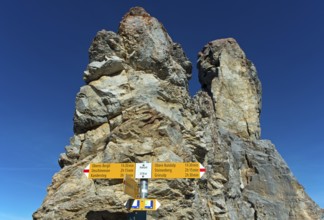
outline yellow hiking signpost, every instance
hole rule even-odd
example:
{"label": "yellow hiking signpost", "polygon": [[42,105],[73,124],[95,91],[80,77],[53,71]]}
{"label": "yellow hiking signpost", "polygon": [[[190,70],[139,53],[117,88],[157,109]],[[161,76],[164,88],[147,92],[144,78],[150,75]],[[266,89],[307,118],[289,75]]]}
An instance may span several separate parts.
{"label": "yellow hiking signpost", "polygon": [[178,163],[180,162],[155,162],[157,163],[152,163],[152,178],[155,179],[165,179],[186,178],[201,178],[201,176],[205,173],[206,169],[198,162]]}
{"label": "yellow hiking signpost", "polygon": [[155,199],[130,199],[125,203],[125,207],[130,210],[133,211],[154,211],[158,209],[159,208],[161,204]]}
{"label": "yellow hiking signpost", "polygon": [[90,179],[123,179],[125,175],[129,175],[130,177],[134,178],[135,170],[135,163],[90,163],[84,170],[85,175]]}
{"label": "yellow hiking signpost", "polygon": [[128,175],[125,175],[123,183],[124,183],[124,193],[132,197],[133,198],[139,198],[138,196],[139,192],[139,188],[138,184],[135,179],[134,179]]}
{"label": "yellow hiking signpost", "polygon": [[127,175],[132,178],[161,179],[191,178],[201,178],[206,171],[206,169],[198,162],[155,162],[151,163],[133,163],[93,163],[87,166],[84,170],[85,175],[90,179],[123,179]]}
{"label": "yellow hiking signpost", "polygon": [[[155,162],[149,163],[143,162],[145,163],[91,163],[83,170],[84,174],[90,179],[123,179],[124,193],[132,197],[134,199],[130,199],[125,203],[125,207],[129,210],[134,212],[128,214],[129,219],[146,220],[146,211],[153,211],[158,209],[161,204],[155,199],[148,199],[148,179],[166,179],[189,178],[193,178],[197,179],[202,177],[206,170],[199,162]],[[139,185],[137,182],[135,179],[139,179]]]}

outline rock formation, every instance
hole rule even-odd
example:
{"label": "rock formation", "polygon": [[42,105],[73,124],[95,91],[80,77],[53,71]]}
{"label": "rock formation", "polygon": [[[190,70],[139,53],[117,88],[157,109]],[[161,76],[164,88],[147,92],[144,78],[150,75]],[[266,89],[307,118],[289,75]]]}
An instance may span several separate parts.
{"label": "rock formation", "polygon": [[243,138],[249,139],[254,138],[258,139],[260,136],[260,126],[259,117],[261,109],[261,84],[258,78],[256,70],[253,64],[246,58],[244,53],[234,39],[222,39],[213,41],[206,45],[200,53],[198,61],[199,77],[202,87],[209,91],[214,103],[217,122],[220,127],[224,127],[231,132]]}
{"label": "rock formation", "polygon": [[212,41],[205,46],[199,54],[198,67],[202,89],[192,99],[188,93],[188,80],[190,79],[192,66],[179,44],[173,42],[163,26],[140,7],[134,7],[128,12],[121,21],[118,33],[104,30],[98,32],[89,50],[89,63],[84,75],[86,85],[82,86],[76,98],[76,106],[74,118],[74,135],[59,160],[61,171],[54,175],[52,183],[48,188],[48,193],[42,205],[33,215],[34,220],[45,220],[62,219],[66,220],[81,219],[93,220],[126,219],[127,212],[123,204],[130,198],[123,193],[122,180],[88,180],[82,171],[90,162],[97,163],[157,161],[199,162],[207,168],[206,174],[200,179],[149,180],[149,194],[151,198],[156,198],[161,202],[161,206],[156,212],[148,212],[148,219],[290,219],[294,220],[311,219],[322,219],[322,210],[309,198],[271,142],[267,140],[260,140],[261,85],[255,67],[247,58],[234,39],[224,39]]}

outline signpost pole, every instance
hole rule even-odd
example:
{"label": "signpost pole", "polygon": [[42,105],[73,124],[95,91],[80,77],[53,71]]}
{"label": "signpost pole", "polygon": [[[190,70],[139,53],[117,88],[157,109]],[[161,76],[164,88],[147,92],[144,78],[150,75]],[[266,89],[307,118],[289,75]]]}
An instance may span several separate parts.
{"label": "signpost pole", "polygon": [[[148,198],[148,179],[140,179],[140,198]],[[143,211],[141,214],[143,215],[139,218],[137,219],[142,220],[146,220],[147,212],[148,211]],[[143,162],[146,163],[146,161]]]}
{"label": "signpost pole", "polygon": [[[142,198],[143,199],[148,197],[148,179],[140,179],[140,198]],[[147,215],[147,211],[135,211],[134,213],[135,217],[134,220],[146,220]]]}
{"label": "signpost pole", "polygon": [[[140,198],[145,199],[143,198],[148,198],[148,179],[141,178],[140,181]],[[128,218],[128,220],[146,220],[147,215],[147,211],[136,211],[132,213],[129,213]],[[146,163],[146,161],[142,162],[145,163]]]}
{"label": "signpost pole", "polygon": [[148,179],[140,179],[140,198],[148,198]]}

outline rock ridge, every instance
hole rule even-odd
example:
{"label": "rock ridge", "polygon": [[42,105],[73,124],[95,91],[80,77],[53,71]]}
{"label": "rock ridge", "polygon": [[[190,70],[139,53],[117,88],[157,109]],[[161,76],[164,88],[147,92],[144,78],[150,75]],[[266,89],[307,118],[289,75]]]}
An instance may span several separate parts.
{"label": "rock ridge", "polygon": [[198,55],[199,80],[202,88],[193,98],[189,96],[188,85],[192,72],[192,65],[185,54],[180,44],[173,42],[162,24],[140,7],[134,7],[124,16],[117,32],[102,30],[97,33],[89,49],[89,63],[83,75],[84,83],[76,97],[74,119],[74,135],[59,158],[59,163],[62,169],[54,175],[42,205],[33,215],[33,220],[60,219],[69,220],[126,219],[128,211],[124,207],[124,203],[130,198],[123,193],[122,180],[95,180],[87,179],[82,170],[90,163],[136,162],[149,161],[200,162],[207,170],[204,176],[199,180],[183,179],[167,180],[161,179],[149,180],[149,194],[151,198],[157,198],[162,205],[156,212],[148,212],[148,219],[239,219],[324,219],[322,210],[309,197],[293,175],[285,162],[270,141],[260,139],[261,85],[255,67],[233,38],[222,39],[209,42]]}

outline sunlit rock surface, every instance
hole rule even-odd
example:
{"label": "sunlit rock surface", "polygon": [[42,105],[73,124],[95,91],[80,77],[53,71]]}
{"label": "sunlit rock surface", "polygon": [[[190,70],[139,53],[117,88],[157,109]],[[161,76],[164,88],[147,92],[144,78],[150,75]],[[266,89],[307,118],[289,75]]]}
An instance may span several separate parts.
{"label": "sunlit rock surface", "polygon": [[200,162],[208,170],[201,179],[149,180],[149,197],[158,199],[162,206],[156,211],[148,213],[148,219],[263,219],[274,219],[311,220],[322,219],[322,210],[309,198],[271,142],[267,140],[260,140],[261,87],[255,67],[247,58],[234,39],[215,40],[207,44],[199,54],[198,65],[202,89],[192,99],[188,93],[188,80],[190,79],[192,66],[179,44],[173,42],[163,26],[143,9],[138,7],[132,9],[124,16],[117,33],[104,30],[99,31],[89,50],[89,63],[83,77],[86,83],[77,95],[74,119],[74,135],[59,158],[59,163],[62,168],[54,177],[42,205],[33,215],[34,220],[49,220],[58,219],[71,220],[84,219],[91,220],[126,219],[128,213],[123,204],[130,198],[123,193],[122,180],[89,180],[83,173],[83,169],[90,163],[136,162],[149,161]]}
{"label": "sunlit rock surface", "polygon": [[199,79],[202,85],[210,94],[214,102],[216,116],[219,127],[223,128],[243,138],[253,138],[258,139],[260,136],[260,125],[259,118],[261,110],[261,84],[258,78],[256,70],[253,64],[246,57],[244,53],[234,39],[222,39],[213,41],[207,44],[199,54],[198,64],[199,74]]}

